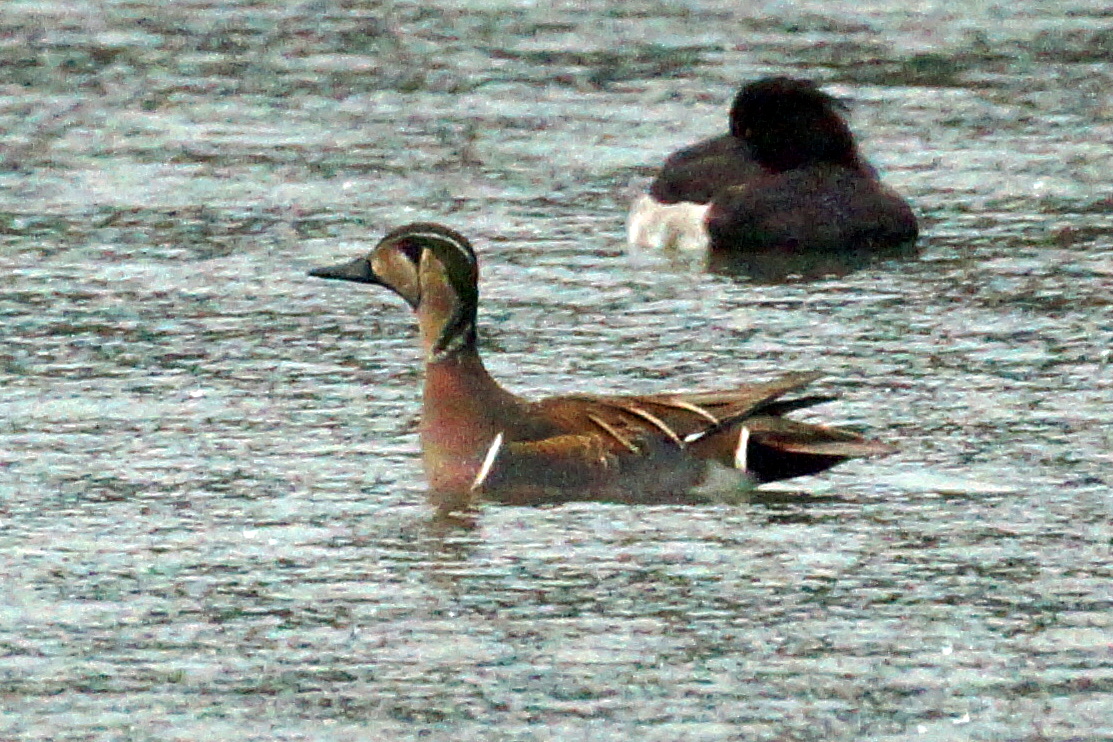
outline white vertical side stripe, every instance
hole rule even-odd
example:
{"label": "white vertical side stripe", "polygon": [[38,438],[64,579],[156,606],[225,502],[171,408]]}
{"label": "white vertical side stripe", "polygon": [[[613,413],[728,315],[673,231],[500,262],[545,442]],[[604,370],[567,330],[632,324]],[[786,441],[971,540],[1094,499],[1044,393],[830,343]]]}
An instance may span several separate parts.
{"label": "white vertical side stripe", "polygon": [[750,430],[743,425],[740,429],[738,443],[734,455],[734,465],[735,469],[746,472],[748,463],[747,458],[748,450],[748,444],[750,437]]}
{"label": "white vertical side stripe", "polygon": [[503,440],[503,433],[499,432],[494,438],[486,454],[483,462],[470,489],[474,492],[482,486],[489,475],[494,463],[501,448]]}

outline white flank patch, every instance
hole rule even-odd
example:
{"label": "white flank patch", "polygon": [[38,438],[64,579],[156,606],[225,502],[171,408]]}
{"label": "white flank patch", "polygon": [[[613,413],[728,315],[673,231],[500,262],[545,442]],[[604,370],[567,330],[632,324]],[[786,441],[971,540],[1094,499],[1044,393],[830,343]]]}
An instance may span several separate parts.
{"label": "white flank patch", "polygon": [[750,430],[743,425],[740,429],[738,442],[734,456],[734,468],[743,472],[747,471],[747,454],[748,444],[750,437]]}
{"label": "white flank patch", "polygon": [[648,194],[642,194],[632,205],[627,224],[628,241],[631,249],[675,253],[705,253],[709,244],[709,236],[704,221],[711,204],[699,204],[688,202],[681,202],[674,204],[662,204]]}
{"label": "white flank patch", "polygon": [[500,432],[494,438],[488,450],[478,473],[471,487],[471,491],[475,491],[481,487],[489,475],[494,463],[501,448],[504,433]]}

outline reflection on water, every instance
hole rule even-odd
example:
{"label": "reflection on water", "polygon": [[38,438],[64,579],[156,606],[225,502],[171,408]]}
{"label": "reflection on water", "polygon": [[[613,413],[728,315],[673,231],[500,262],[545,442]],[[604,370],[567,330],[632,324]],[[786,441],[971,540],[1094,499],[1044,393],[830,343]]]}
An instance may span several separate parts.
{"label": "reflection on water", "polygon": [[[913,244],[889,249],[872,249],[860,251],[842,251],[835,253],[824,251],[785,250],[749,251],[742,253],[714,253],[709,256],[706,267],[710,271],[721,275],[742,277],[761,283],[773,283],[820,279],[830,277],[843,277],[853,272],[892,261],[916,258],[919,254],[918,248]],[[900,265],[895,263],[887,269],[900,270]]]}
{"label": "reflection on water", "polygon": [[[535,739],[1095,739],[1111,736],[1110,633],[1111,270],[1108,9],[1090,1],[1059,9],[971,4],[944,13],[838,3],[742,6],[711,0],[685,5],[405,7],[117,4],[89,15],[81,5],[7,4],[0,16],[0,117],[5,131],[0,178],[0,526],[2,739],[484,739]],[[487,507],[470,524],[433,524],[424,501],[415,424],[421,379],[411,317],[389,295],[325,291],[304,269],[367,248],[390,227],[414,219],[444,220],[475,239],[482,263],[481,337],[493,374],[525,396],[712,388],[792,370],[825,370],[819,392],[839,395],[812,419],[853,426],[900,446],[897,456],[850,464],[733,507]],[[793,266],[790,272],[829,278],[785,282],[641,265],[622,254],[628,201],[668,151],[716,132],[738,83],[773,71],[812,76],[849,101],[866,153],[922,217],[921,256],[858,267]]]}

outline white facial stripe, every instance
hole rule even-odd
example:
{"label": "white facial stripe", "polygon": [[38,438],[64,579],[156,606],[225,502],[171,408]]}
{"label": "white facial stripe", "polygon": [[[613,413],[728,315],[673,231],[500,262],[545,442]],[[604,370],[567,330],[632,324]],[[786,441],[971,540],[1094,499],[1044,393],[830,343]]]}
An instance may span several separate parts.
{"label": "white facial stripe", "polygon": [[503,440],[503,433],[499,432],[494,438],[487,452],[483,462],[470,489],[474,492],[482,486],[489,475],[494,463],[501,448]]}
{"label": "white facial stripe", "polygon": [[735,469],[745,472],[747,468],[748,443],[750,438],[750,430],[743,425],[740,429],[738,443],[734,455],[734,465]]}
{"label": "white facial stripe", "polygon": [[453,245],[459,252],[467,257],[470,263],[474,264],[475,260],[470,250],[467,249],[464,244],[444,234],[433,232],[409,232],[404,237],[439,241]]}

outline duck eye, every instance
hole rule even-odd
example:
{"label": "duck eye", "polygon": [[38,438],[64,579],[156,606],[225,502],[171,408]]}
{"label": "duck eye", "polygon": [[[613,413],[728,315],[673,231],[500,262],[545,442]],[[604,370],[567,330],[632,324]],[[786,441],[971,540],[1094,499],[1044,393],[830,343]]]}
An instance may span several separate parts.
{"label": "duck eye", "polygon": [[415,265],[419,265],[422,249],[421,245],[417,241],[410,239],[405,239],[396,243],[396,248],[410,260]]}

